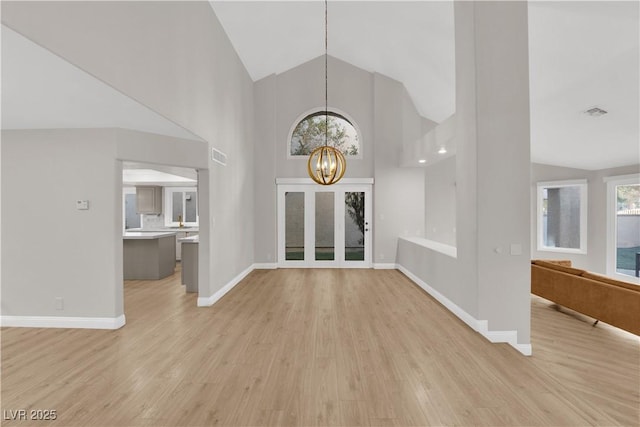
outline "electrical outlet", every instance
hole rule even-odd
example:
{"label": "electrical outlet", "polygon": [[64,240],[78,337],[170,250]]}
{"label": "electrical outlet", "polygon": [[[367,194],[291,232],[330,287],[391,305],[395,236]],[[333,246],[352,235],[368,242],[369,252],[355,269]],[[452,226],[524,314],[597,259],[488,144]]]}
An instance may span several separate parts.
{"label": "electrical outlet", "polygon": [[58,310],[64,310],[64,299],[61,297],[56,297],[55,300],[55,309]]}

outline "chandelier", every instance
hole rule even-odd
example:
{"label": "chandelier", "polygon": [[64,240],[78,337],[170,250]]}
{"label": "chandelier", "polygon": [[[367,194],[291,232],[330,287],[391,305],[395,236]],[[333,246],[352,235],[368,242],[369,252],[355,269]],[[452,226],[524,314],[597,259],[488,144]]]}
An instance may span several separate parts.
{"label": "chandelier", "polygon": [[342,152],[334,147],[328,145],[329,135],[328,93],[328,25],[327,0],[325,0],[325,53],[324,57],[325,61],[325,138],[324,145],[316,148],[310,154],[307,165],[307,171],[312,180],[321,185],[330,185],[339,181],[343,176],[346,170],[346,163],[345,158]]}

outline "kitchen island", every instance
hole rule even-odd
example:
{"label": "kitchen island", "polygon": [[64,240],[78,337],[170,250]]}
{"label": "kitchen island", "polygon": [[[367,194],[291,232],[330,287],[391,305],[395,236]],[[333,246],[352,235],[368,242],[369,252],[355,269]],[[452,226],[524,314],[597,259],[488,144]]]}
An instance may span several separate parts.
{"label": "kitchen island", "polygon": [[198,292],[198,259],[199,235],[182,238],[177,239],[182,246],[182,271],[181,275],[182,283],[186,288],[186,292]]}
{"label": "kitchen island", "polygon": [[156,280],[164,278],[173,274],[175,270],[176,262],[176,232],[128,232],[123,233],[123,267],[125,280]]}
{"label": "kitchen island", "polygon": [[191,226],[183,227],[166,226],[164,227],[152,227],[136,228],[132,228],[125,230],[128,232],[176,232],[176,260],[179,261],[183,258],[181,252],[182,247],[180,241],[183,238],[194,236],[199,234],[199,228]]}

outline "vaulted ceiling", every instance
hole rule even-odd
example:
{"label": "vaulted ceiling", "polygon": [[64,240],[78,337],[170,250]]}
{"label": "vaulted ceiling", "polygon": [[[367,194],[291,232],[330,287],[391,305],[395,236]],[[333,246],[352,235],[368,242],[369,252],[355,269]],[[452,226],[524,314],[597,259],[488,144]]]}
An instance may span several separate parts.
{"label": "vaulted ceiling", "polygon": [[2,25],[1,29],[2,47],[2,68],[1,72],[2,92],[2,129],[96,128],[119,127],[189,139],[200,140],[195,135],[87,73],[7,27]]}
{"label": "vaulted ceiling", "polygon": [[[639,3],[635,1],[606,1],[529,1],[530,80],[532,145],[532,160],[536,162],[588,169],[598,169],[640,163],[639,100]],[[384,74],[403,83],[413,100],[419,113],[438,123],[455,113],[455,75],[453,2],[446,1],[331,1],[328,5],[328,51],[330,55],[363,69]],[[324,3],[320,1],[213,1],[211,4],[240,57],[254,80],[292,68],[324,53]],[[583,113],[595,105],[609,112],[601,117],[590,117]]]}
{"label": "vaulted ceiling", "polygon": [[[543,2],[531,1],[529,6],[530,73],[532,161],[588,169],[600,169],[640,162],[639,100],[640,50],[639,3],[635,1],[565,1]],[[455,76],[453,6],[451,1],[346,1],[330,0],[329,5],[329,54],[363,69],[384,74],[403,83],[423,117],[440,122],[455,112]],[[198,138],[178,126],[3,26],[2,31],[2,128],[85,127],[125,127],[187,138]],[[322,1],[210,1],[212,7],[253,80],[290,69],[324,53],[324,5]],[[587,116],[584,112],[595,105],[609,112],[599,117]]]}
{"label": "vaulted ceiling", "polygon": [[[353,1],[330,1],[328,5],[328,54],[368,71],[381,73],[403,83],[413,98],[419,114],[440,123],[455,111],[455,68],[453,2],[415,1],[410,2],[384,1],[363,2]],[[239,2],[213,1],[212,6],[252,78],[258,80],[272,73],[280,73],[323,54],[325,29],[324,3],[320,1],[243,1]]]}

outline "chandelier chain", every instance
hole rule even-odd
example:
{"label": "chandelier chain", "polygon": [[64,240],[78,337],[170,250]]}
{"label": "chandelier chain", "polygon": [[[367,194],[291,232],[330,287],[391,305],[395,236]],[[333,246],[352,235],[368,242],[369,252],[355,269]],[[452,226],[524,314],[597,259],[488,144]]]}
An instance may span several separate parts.
{"label": "chandelier chain", "polygon": [[325,0],[325,59],[325,120],[325,146],[328,146],[328,8],[327,6],[328,0]]}
{"label": "chandelier chain", "polygon": [[329,134],[328,115],[328,0],[324,0],[325,10],[325,56],[324,54],[325,65],[325,144],[317,147],[312,151],[307,162],[307,171],[312,180],[317,183],[323,185],[330,185],[336,183],[343,177],[346,170],[346,164],[344,154],[335,147],[328,145]]}

